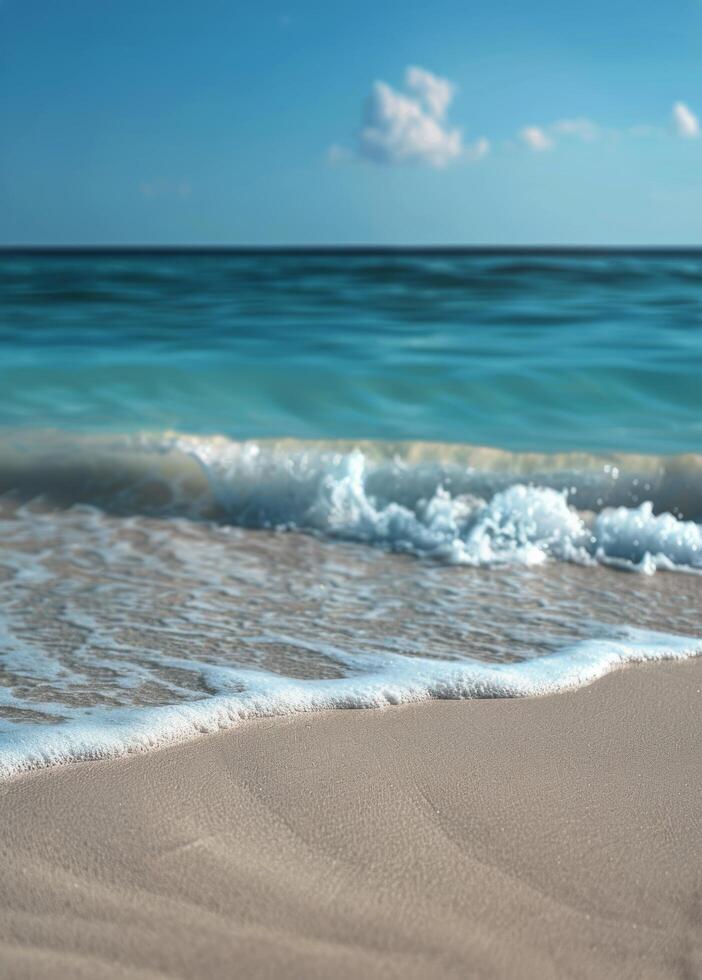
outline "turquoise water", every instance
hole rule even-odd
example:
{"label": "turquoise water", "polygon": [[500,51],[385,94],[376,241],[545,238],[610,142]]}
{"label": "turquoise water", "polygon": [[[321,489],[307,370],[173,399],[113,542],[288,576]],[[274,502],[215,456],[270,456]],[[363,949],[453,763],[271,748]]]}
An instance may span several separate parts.
{"label": "turquoise water", "polygon": [[373,707],[429,698],[530,696],[577,687],[627,663],[695,656],[702,646],[702,253],[166,253],[4,254],[0,265],[0,776],[38,765],[147,749],[261,715],[335,707]]}
{"label": "turquoise water", "polygon": [[201,434],[222,433],[237,439],[266,437],[400,439],[459,442],[526,450],[610,450],[653,453],[699,452],[702,448],[702,418],[699,379],[702,374],[702,254],[397,254],[120,254],[35,256],[6,253],[0,256],[0,426],[53,426],[93,432],[173,429]]}

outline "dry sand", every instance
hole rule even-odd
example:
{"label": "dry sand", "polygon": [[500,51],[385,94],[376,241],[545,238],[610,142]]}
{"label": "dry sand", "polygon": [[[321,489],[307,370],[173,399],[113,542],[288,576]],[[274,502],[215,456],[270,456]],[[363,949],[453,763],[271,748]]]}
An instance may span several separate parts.
{"label": "dry sand", "polygon": [[678,664],[629,668],[575,693],[534,700],[443,702],[373,711],[342,711],[249,723],[233,731],[141,756],[55,768],[0,784],[0,976],[5,977],[335,977],[578,977],[702,977],[702,659]]}

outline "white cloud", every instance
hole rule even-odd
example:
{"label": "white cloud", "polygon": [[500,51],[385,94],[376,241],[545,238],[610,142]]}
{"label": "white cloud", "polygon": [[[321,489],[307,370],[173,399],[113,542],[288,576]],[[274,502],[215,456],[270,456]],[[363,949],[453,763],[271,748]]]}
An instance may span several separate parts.
{"label": "white cloud", "polygon": [[348,149],[339,143],[334,143],[328,147],[326,156],[329,163],[333,165],[341,164],[347,161],[352,155]]}
{"label": "white cloud", "polygon": [[556,135],[571,136],[575,137],[585,142],[592,142],[598,139],[601,134],[600,129],[596,124],[586,117],[577,117],[575,118],[567,118],[559,120],[549,127],[550,131]]}
{"label": "white cloud", "polygon": [[188,198],[191,193],[191,186],[188,180],[183,179],[175,180],[167,178],[158,178],[148,181],[141,181],[139,185],[139,191],[142,196],[146,198],[171,197]]}
{"label": "white cloud", "polygon": [[591,120],[585,117],[562,118],[545,127],[535,126],[528,126],[521,129],[518,136],[533,152],[543,152],[552,149],[561,137],[578,139],[584,142],[592,142],[599,139],[602,134],[600,127]]}
{"label": "white cloud", "polygon": [[455,93],[455,87],[451,82],[417,66],[409,66],[406,71],[406,85],[417,93],[429,112],[438,119],[444,118],[447,109]]}
{"label": "white cloud", "polygon": [[644,138],[659,137],[667,135],[665,128],[648,124],[634,124],[623,131],[624,135],[628,135],[637,138]]}
{"label": "white cloud", "polygon": [[684,138],[694,138],[700,135],[700,126],[698,118],[689,108],[684,102],[676,102],[672,110],[673,124],[678,135]]}
{"label": "white cloud", "polygon": [[448,81],[418,67],[409,67],[405,75],[406,84],[417,96],[402,94],[383,81],[376,81],[367,102],[358,147],[360,155],[375,162],[390,163],[416,162],[436,167],[442,167],[463,155],[462,135],[460,129],[447,127],[444,120],[454,93],[454,86]]}
{"label": "white cloud", "polygon": [[491,147],[490,141],[486,137],[481,137],[472,144],[466,146],[464,153],[466,159],[472,162],[476,162],[487,156],[490,151]]}
{"label": "white cloud", "polygon": [[525,126],[519,133],[520,137],[533,152],[543,152],[553,148],[553,141],[542,128],[535,126]]}

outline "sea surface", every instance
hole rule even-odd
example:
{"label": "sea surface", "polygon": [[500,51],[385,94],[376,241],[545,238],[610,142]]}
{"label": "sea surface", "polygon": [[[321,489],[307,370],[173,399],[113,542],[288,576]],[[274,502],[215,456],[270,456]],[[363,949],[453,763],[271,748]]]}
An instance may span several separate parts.
{"label": "sea surface", "polygon": [[153,747],[260,715],[343,706],[368,707],[439,697],[493,697],[547,694],[584,684],[627,662],[688,657],[702,651],[702,252],[370,251],[281,252],[152,251],[0,252],[0,773]]}

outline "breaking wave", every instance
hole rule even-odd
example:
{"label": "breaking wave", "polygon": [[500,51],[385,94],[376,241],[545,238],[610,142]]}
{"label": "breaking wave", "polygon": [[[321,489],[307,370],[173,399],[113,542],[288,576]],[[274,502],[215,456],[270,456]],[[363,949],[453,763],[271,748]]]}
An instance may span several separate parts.
{"label": "breaking wave", "polygon": [[0,452],[0,489],[28,497],[43,496],[59,504],[90,503],[115,513],[148,513],[207,519],[241,526],[306,531],[455,563],[472,565],[521,564],[534,565],[550,559],[582,563],[597,562],[650,573],[659,568],[695,570],[702,568],[702,463],[700,456],[665,457],[511,453],[479,447],[413,443],[236,442],[225,438],[163,434],[96,438],[39,438],[6,440]]}

